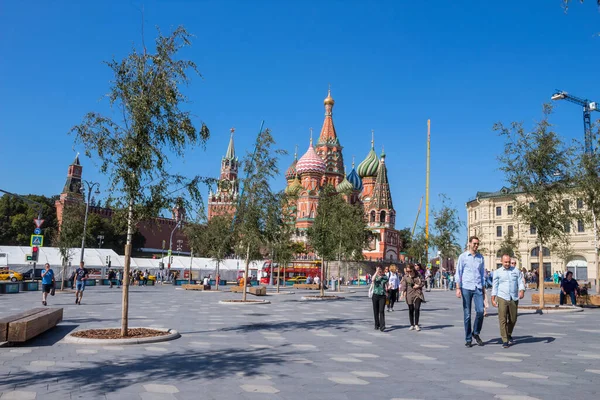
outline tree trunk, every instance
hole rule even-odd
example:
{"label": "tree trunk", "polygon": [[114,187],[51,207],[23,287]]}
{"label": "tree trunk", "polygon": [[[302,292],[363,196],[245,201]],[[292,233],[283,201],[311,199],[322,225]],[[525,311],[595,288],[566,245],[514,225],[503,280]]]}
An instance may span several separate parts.
{"label": "tree trunk", "polygon": [[595,255],[596,281],[596,293],[600,295],[600,269],[598,263],[599,259],[598,252],[599,254],[598,231],[598,225],[595,213],[592,207],[592,212],[594,231],[594,241]]}
{"label": "tree trunk", "polygon": [[249,271],[249,267],[250,249],[250,245],[248,242],[247,249],[246,262],[244,275],[243,296],[242,301],[246,303],[247,293],[248,275]]}
{"label": "tree trunk", "polygon": [[544,288],[545,276],[543,262],[543,246],[541,241],[540,240],[539,253],[539,257],[538,255],[539,261],[539,275],[538,279],[539,295],[540,300],[539,301],[539,305],[540,309],[543,309],[545,304],[544,301]]}
{"label": "tree trunk", "polygon": [[325,262],[323,256],[321,259],[321,270],[320,272],[321,276],[320,295],[323,296],[324,296],[324,283],[325,277],[324,270]]}
{"label": "tree trunk", "polygon": [[132,242],[134,230],[133,211],[133,199],[130,199],[128,211],[128,219],[127,240],[125,248],[125,253],[123,274],[122,297],[122,311],[121,332],[121,336],[124,337],[128,336],[128,311],[129,303],[128,299],[129,289],[129,278],[132,247]]}
{"label": "tree trunk", "polygon": [[[276,292],[279,293],[280,291],[280,273],[281,267],[282,266],[278,265],[277,278],[276,288]],[[272,264],[271,271],[271,276],[273,273],[273,266]]]}
{"label": "tree trunk", "polygon": [[219,290],[220,272],[220,262],[221,261],[217,260],[216,275],[216,288],[217,292]]}
{"label": "tree trunk", "polygon": [[65,278],[65,274],[66,262],[64,258],[62,258],[62,274],[61,285],[61,289],[59,290],[63,291],[64,290]]}
{"label": "tree trunk", "polygon": [[190,258],[189,275],[188,284],[191,284],[192,282],[192,272],[193,254],[193,246],[191,249]]}

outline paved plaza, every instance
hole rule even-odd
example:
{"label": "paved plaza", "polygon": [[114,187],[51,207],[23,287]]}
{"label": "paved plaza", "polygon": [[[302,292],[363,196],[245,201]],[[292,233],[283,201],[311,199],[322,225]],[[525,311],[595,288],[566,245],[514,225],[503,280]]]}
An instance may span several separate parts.
{"label": "paved plaza", "polygon": [[[524,399],[597,398],[600,391],[600,310],[588,309],[581,313],[535,315],[526,313],[520,316],[515,334],[517,345],[504,350],[499,343],[498,321],[494,311],[485,321],[482,336],[487,345],[465,349],[461,307],[453,292],[426,292],[427,303],[422,306],[421,332],[409,331],[406,303],[402,303],[386,316],[388,331],[383,333],[373,330],[372,308],[364,287],[346,295],[344,300],[332,302],[301,301],[303,293],[267,296],[271,304],[256,306],[221,305],[218,300],[240,298],[239,294],[186,291],[169,286],[133,287],[131,291],[130,326],[166,327],[178,330],[183,336],[175,341],[142,345],[114,346],[67,344],[60,339],[75,329],[119,326],[121,291],[100,286],[87,288],[81,307],[74,304],[74,295],[62,293],[50,298],[50,306],[64,307],[64,320],[59,326],[24,345],[0,348],[0,399],[305,399]],[[41,306],[38,292],[0,296],[0,316]]]}

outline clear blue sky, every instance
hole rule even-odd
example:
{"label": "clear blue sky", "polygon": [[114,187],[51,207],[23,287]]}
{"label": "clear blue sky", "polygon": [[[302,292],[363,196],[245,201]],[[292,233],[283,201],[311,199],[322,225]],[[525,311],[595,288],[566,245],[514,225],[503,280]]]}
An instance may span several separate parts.
{"label": "clear blue sky", "polygon": [[[173,171],[217,177],[231,126],[236,126],[236,151],[241,155],[250,148],[263,118],[281,146],[291,153],[281,161],[282,172],[291,163],[295,143],[303,154],[307,147],[310,126],[318,133],[323,120],[323,100],[330,82],[335,101],[334,120],[348,168],[354,154],[358,164],[369,151],[371,128],[374,132],[378,154],[384,144],[398,227],[412,226],[425,185],[426,120],[432,119],[431,206],[437,206],[439,193],[447,193],[465,220],[465,203],[479,191],[497,190],[505,183],[496,159],[504,145],[491,129],[494,122],[525,121],[528,125],[540,117],[542,103],[548,101],[555,88],[600,101],[600,84],[595,74],[600,61],[600,15],[594,1],[573,2],[568,14],[563,13],[562,0],[532,0],[520,2],[462,1],[302,1],[107,1],[38,1],[4,2],[0,14],[0,188],[18,193],[58,194],[62,190],[68,166],[78,150],[67,132],[88,111],[106,111],[106,101],[99,99],[107,92],[111,74],[102,61],[122,57],[141,39],[140,6],[145,5],[146,43],[151,42],[156,24],[165,32],[180,24],[196,35],[193,46],[181,54],[197,63],[204,79],[196,78],[187,92],[192,102],[188,108],[211,128],[212,136],[205,150],[191,150],[185,160],[174,160]],[[557,104],[554,120],[559,132],[568,139],[582,137],[582,111],[570,103]],[[106,183],[92,160],[83,157],[84,178]],[[285,183],[283,175],[275,184],[280,189]]]}

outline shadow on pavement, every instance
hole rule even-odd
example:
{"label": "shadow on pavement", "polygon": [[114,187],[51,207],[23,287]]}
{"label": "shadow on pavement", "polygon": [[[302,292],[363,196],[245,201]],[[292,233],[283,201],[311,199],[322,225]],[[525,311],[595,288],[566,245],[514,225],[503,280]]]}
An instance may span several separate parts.
{"label": "shadow on pavement", "polygon": [[70,324],[66,324],[62,323],[47,331],[24,343],[18,343],[12,344],[12,347],[43,347],[52,346],[61,340],[67,335],[78,327],[80,325]]}
{"label": "shadow on pavement", "polygon": [[330,329],[335,329],[347,332],[351,330],[347,328],[356,322],[356,319],[349,319],[331,318],[323,320],[319,319],[312,321],[289,321],[268,323],[266,322],[259,322],[255,323],[223,328],[219,331],[227,331],[250,332],[262,330],[270,330],[282,332],[293,330]]}
{"label": "shadow on pavement", "polygon": [[422,330],[430,330],[443,329],[447,328],[454,327],[454,325],[431,325],[429,326],[424,326],[423,325]]}
{"label": "shadow on pavement", "polygon": [[[295,353],[268,354],[263,350],[258,349],[254,350],[231,348],[232,349],[209,351],[197,351],[191,350],[184,353],[168,353],[157,355],[144,355],[101,362],[87,362],[82,366],[69,373],[67,378],[64,370],[52,370],[35,372],[35,384],[54,384],[58,381],[71,388],[66,391],[81,390],[86,392],[105,393],[111,393],[138,383],[151,381],[158,382],[171,379],[176,375],[178,382],[197,382],[201,388],[199,380],[208,381],[212,379],[218,379],[228,376],[235,377],[235,373],[243,373],[245,377],[260,375],[264,365],[283,365]],[[27,371],[22,371],[3,377],[0,387],[13,387],[18,390],[26,388],[32,381],[32,373]]]}
{"label": "shadow on pavement", "polygon": [[[515,343],[511,347],[516,345],[530,343],[549,343],[553,342],[557,339],[553,337],[536,337],[529,335],[525,336],[513,336]],[[502,344],[502,338],[495,338],[489,340],[484,343],[488,344]]]}

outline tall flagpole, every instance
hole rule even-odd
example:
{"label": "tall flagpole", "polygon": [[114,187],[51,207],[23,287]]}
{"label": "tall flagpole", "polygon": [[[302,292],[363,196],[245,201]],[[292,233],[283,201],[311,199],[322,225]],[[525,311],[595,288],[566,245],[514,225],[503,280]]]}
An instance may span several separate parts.
{"label": "tall flagpole", "polygon": [[426,195],[425,218],[425,234],[426,250],[427,258],[426,262],[429,262],[428,254],[429,248],[429,199],[430,177],[430,121],[428,118],[427,125],[427,145],[426,168]]}

